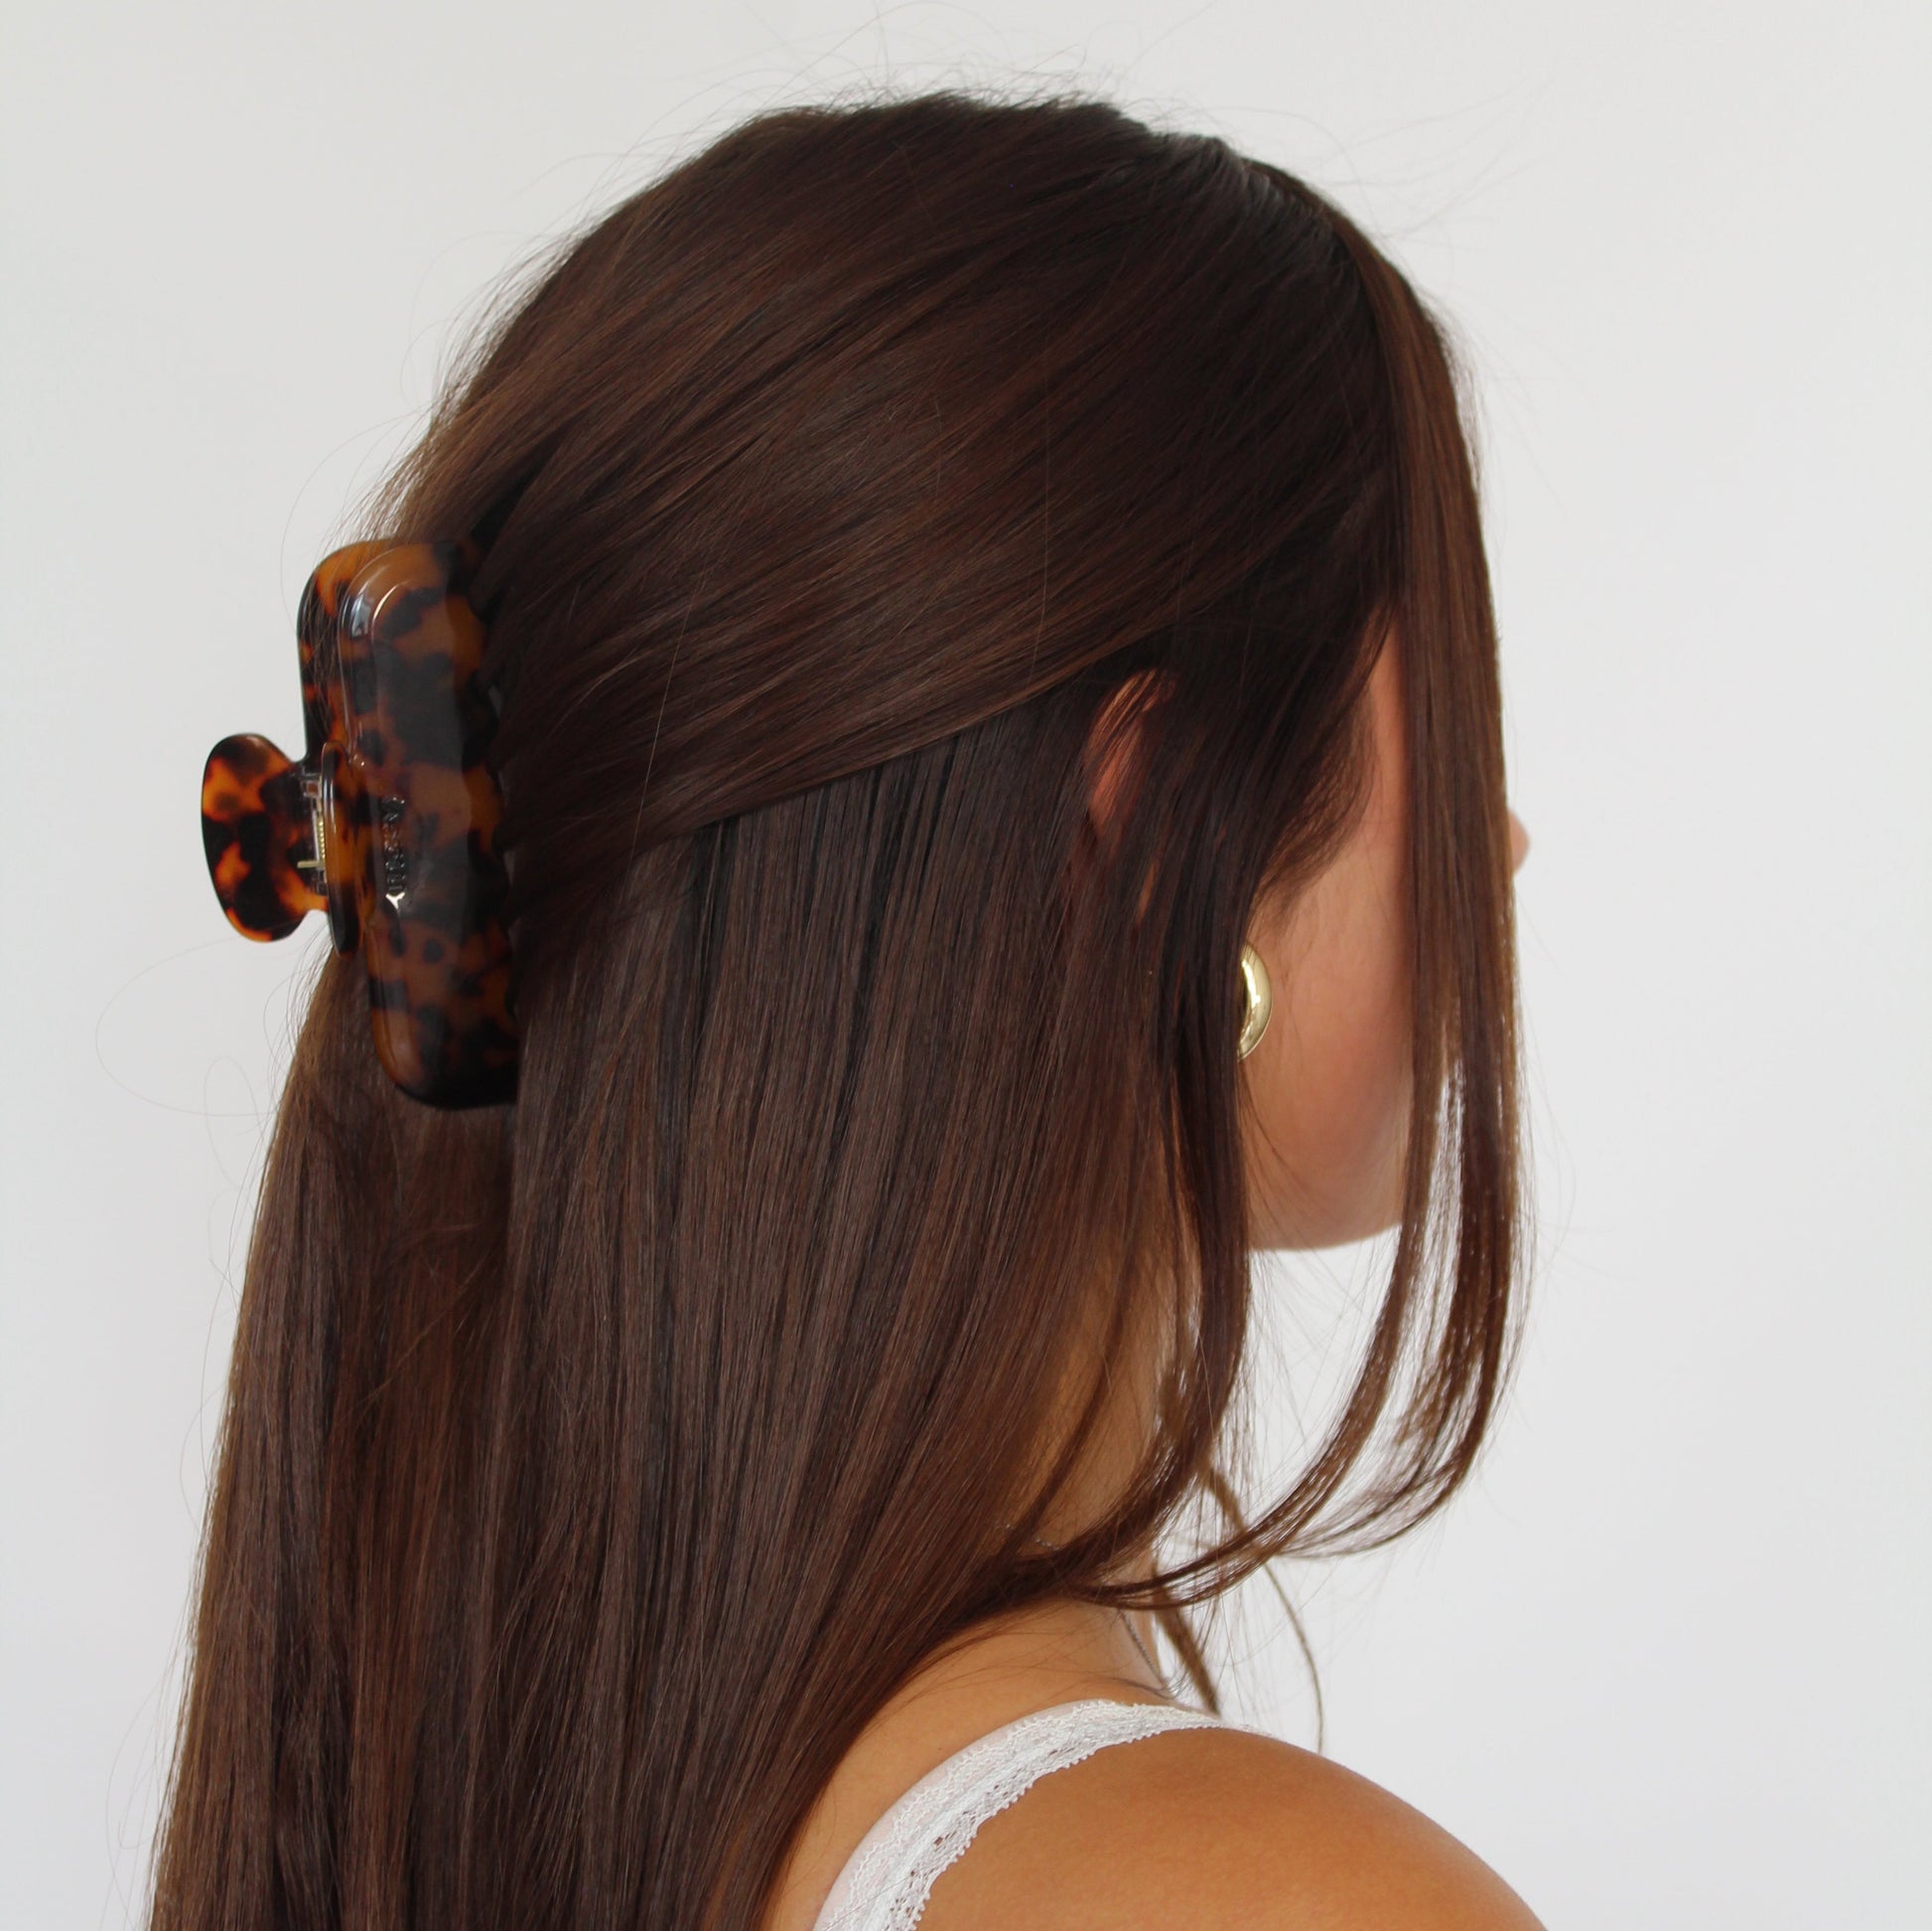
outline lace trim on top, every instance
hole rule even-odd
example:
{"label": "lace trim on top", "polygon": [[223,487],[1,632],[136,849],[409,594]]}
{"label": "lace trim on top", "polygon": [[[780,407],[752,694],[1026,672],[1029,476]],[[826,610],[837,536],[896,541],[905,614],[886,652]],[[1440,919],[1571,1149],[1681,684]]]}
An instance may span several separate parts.
{"label": "lace trim on top", "polygon": [[852,1854],[814,1923],[813,1931],[912,1931],[940,1874],[962,1856],[981,1826],[1016,1801],[1042,1776],[1079,1762],[1103,1748],[1178,1728],[1227,1726],[1205,1713],[1171,1706],[1126,1704],[1098,1700],[1059,1705],[1021,1719],[981,1738],[939,1764],[889,1809]]}

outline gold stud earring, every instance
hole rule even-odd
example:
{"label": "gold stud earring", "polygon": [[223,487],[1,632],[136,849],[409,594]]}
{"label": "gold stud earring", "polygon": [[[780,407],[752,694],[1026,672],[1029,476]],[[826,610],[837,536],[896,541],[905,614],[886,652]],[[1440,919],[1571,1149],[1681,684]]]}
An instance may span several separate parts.
{"label": "gold stud earring", "polygon": [[1245,1059],[1253,1050],[1265,1033],[1272,1013],[1272,985],[1262,958],[1252,945],[1244,942],[1241,951],[1240,962],[1244,994],[1244,1011],[1238,1043],[1238,1057]]}

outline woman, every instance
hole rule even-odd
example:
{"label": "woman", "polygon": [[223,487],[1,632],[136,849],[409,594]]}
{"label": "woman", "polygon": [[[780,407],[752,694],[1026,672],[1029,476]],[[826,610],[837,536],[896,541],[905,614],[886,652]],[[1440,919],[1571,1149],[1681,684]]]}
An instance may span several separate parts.
{"label": "woman", "polygon": [[[441,846],[504,892],[457,1005],[410,979],[444,943],[388,958],[417,889],[408,775],[369,776],[395,744],[317,749],[285,856],[331,882],[284,898],[341,916],[282,1098],[251,1246],[205,1550],[194,1663],[157,1873],[153,1926],[393,1926],[1530,1925],[1521,1903],[1434,1825],[1314,1755],[1187,1714],[1154,1660],[1157,1623],[1209,1711],[1214,1690],[1184,1613],[1275,1556],[1382,1541],[1441,1505],[1469,1469],[1503,1385],[1521,1241],[1511,872],[1524,843],[1505,800],[1494,629],[1470,469],[1442,339],[1405,281],[1337,211],[1284,172],[1081,99],[1013,103],[942,94],[758,117],[618,207],[548,262],[464,366],[363,527],[442,544],[458,677],[471,824]],[[1290,1493],[1246,1514],[1223,1473],[1255,1248],[1326,1245],[1400,1225],[1389,1287],[1346,1403]],[[312,704],[333,648],[351,710],[359,591],[321,572],[303,620]],[[397,1024],[431,1056],[483,1035],[461,1090],[405,1076]],[[244,840],[214,805],[208,849],[232,917]],[[359,921],[342,911],[340,866],[363,866]]]}

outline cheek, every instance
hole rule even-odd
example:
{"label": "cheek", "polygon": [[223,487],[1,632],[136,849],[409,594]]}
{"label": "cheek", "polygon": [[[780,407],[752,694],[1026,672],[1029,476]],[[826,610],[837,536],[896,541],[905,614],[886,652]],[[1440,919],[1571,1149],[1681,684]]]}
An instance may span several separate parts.
{"label": "cheek", "polygon": [[1407,935],[1399,869],[1385,849],[1365,842],[1346,851],[1298,905],[1291,921],[1254,934],[1275,983],[1275,1011],[1268,1032],[1244,1065],[1252,1108],[1247,1137],[1256,1245],[1322,1246],[1365,1237],[1393,1224],[1400,1208],[1401,1161],[1409,1093]]}

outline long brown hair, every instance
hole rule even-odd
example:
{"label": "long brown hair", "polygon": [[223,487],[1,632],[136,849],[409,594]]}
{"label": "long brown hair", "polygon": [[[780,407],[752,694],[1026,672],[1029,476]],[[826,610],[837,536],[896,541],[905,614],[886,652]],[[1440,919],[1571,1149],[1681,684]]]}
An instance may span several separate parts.
{"label": "long brown hair", "polygon": [[[1334,207],[1285,172],[1083,98],[1001,100],[953,92],[769,112],[738,127],[569,239],[481,334],[364,527],[447,538],[512,499],[475,594],[488,603],[524,1059],[513,1105],[443,1114],[399,1095],[373,1059],[360,964],[325,960],[282,1096],[251,1240],[203,1556],[192,1667],[155,1879],[155,1929],[755,1925],[800,1819],[861,1727],[923,1658],[994,1611],[1059,1593],[1179,1605],[1216,1594],[1273,1555],[1384,1540],[1439,1506],[1468,1471],[1506,1372],[1520,1239],[1514,948],[1496,646],[1470,462],[1444,336],[1404,279]],[[1387,1292],[1350,1395],[1290,1493],[1132,1587],[1116,1563],[1211,1490],[1247,1332],[1250,1267],[1240,1131],[1238,949],[1258,893],[1294,889],[1338,849],[1365,797],[1364,682],[1383,633],[1400,638],[1412,757],[1413,1098],[1404,1216]],[[1153,1304],[1169,1330],[1159,1438],[1107,1520],[1055,1551],[1032,1539],[1101,1407],[1095,1304],[1116,1336]],[[1155,692],[1113,850],[1096,863],[1083,762],[1102,707],[1135,677]],[[1093,1370],[1065,1430],[1069,1362]]]}

